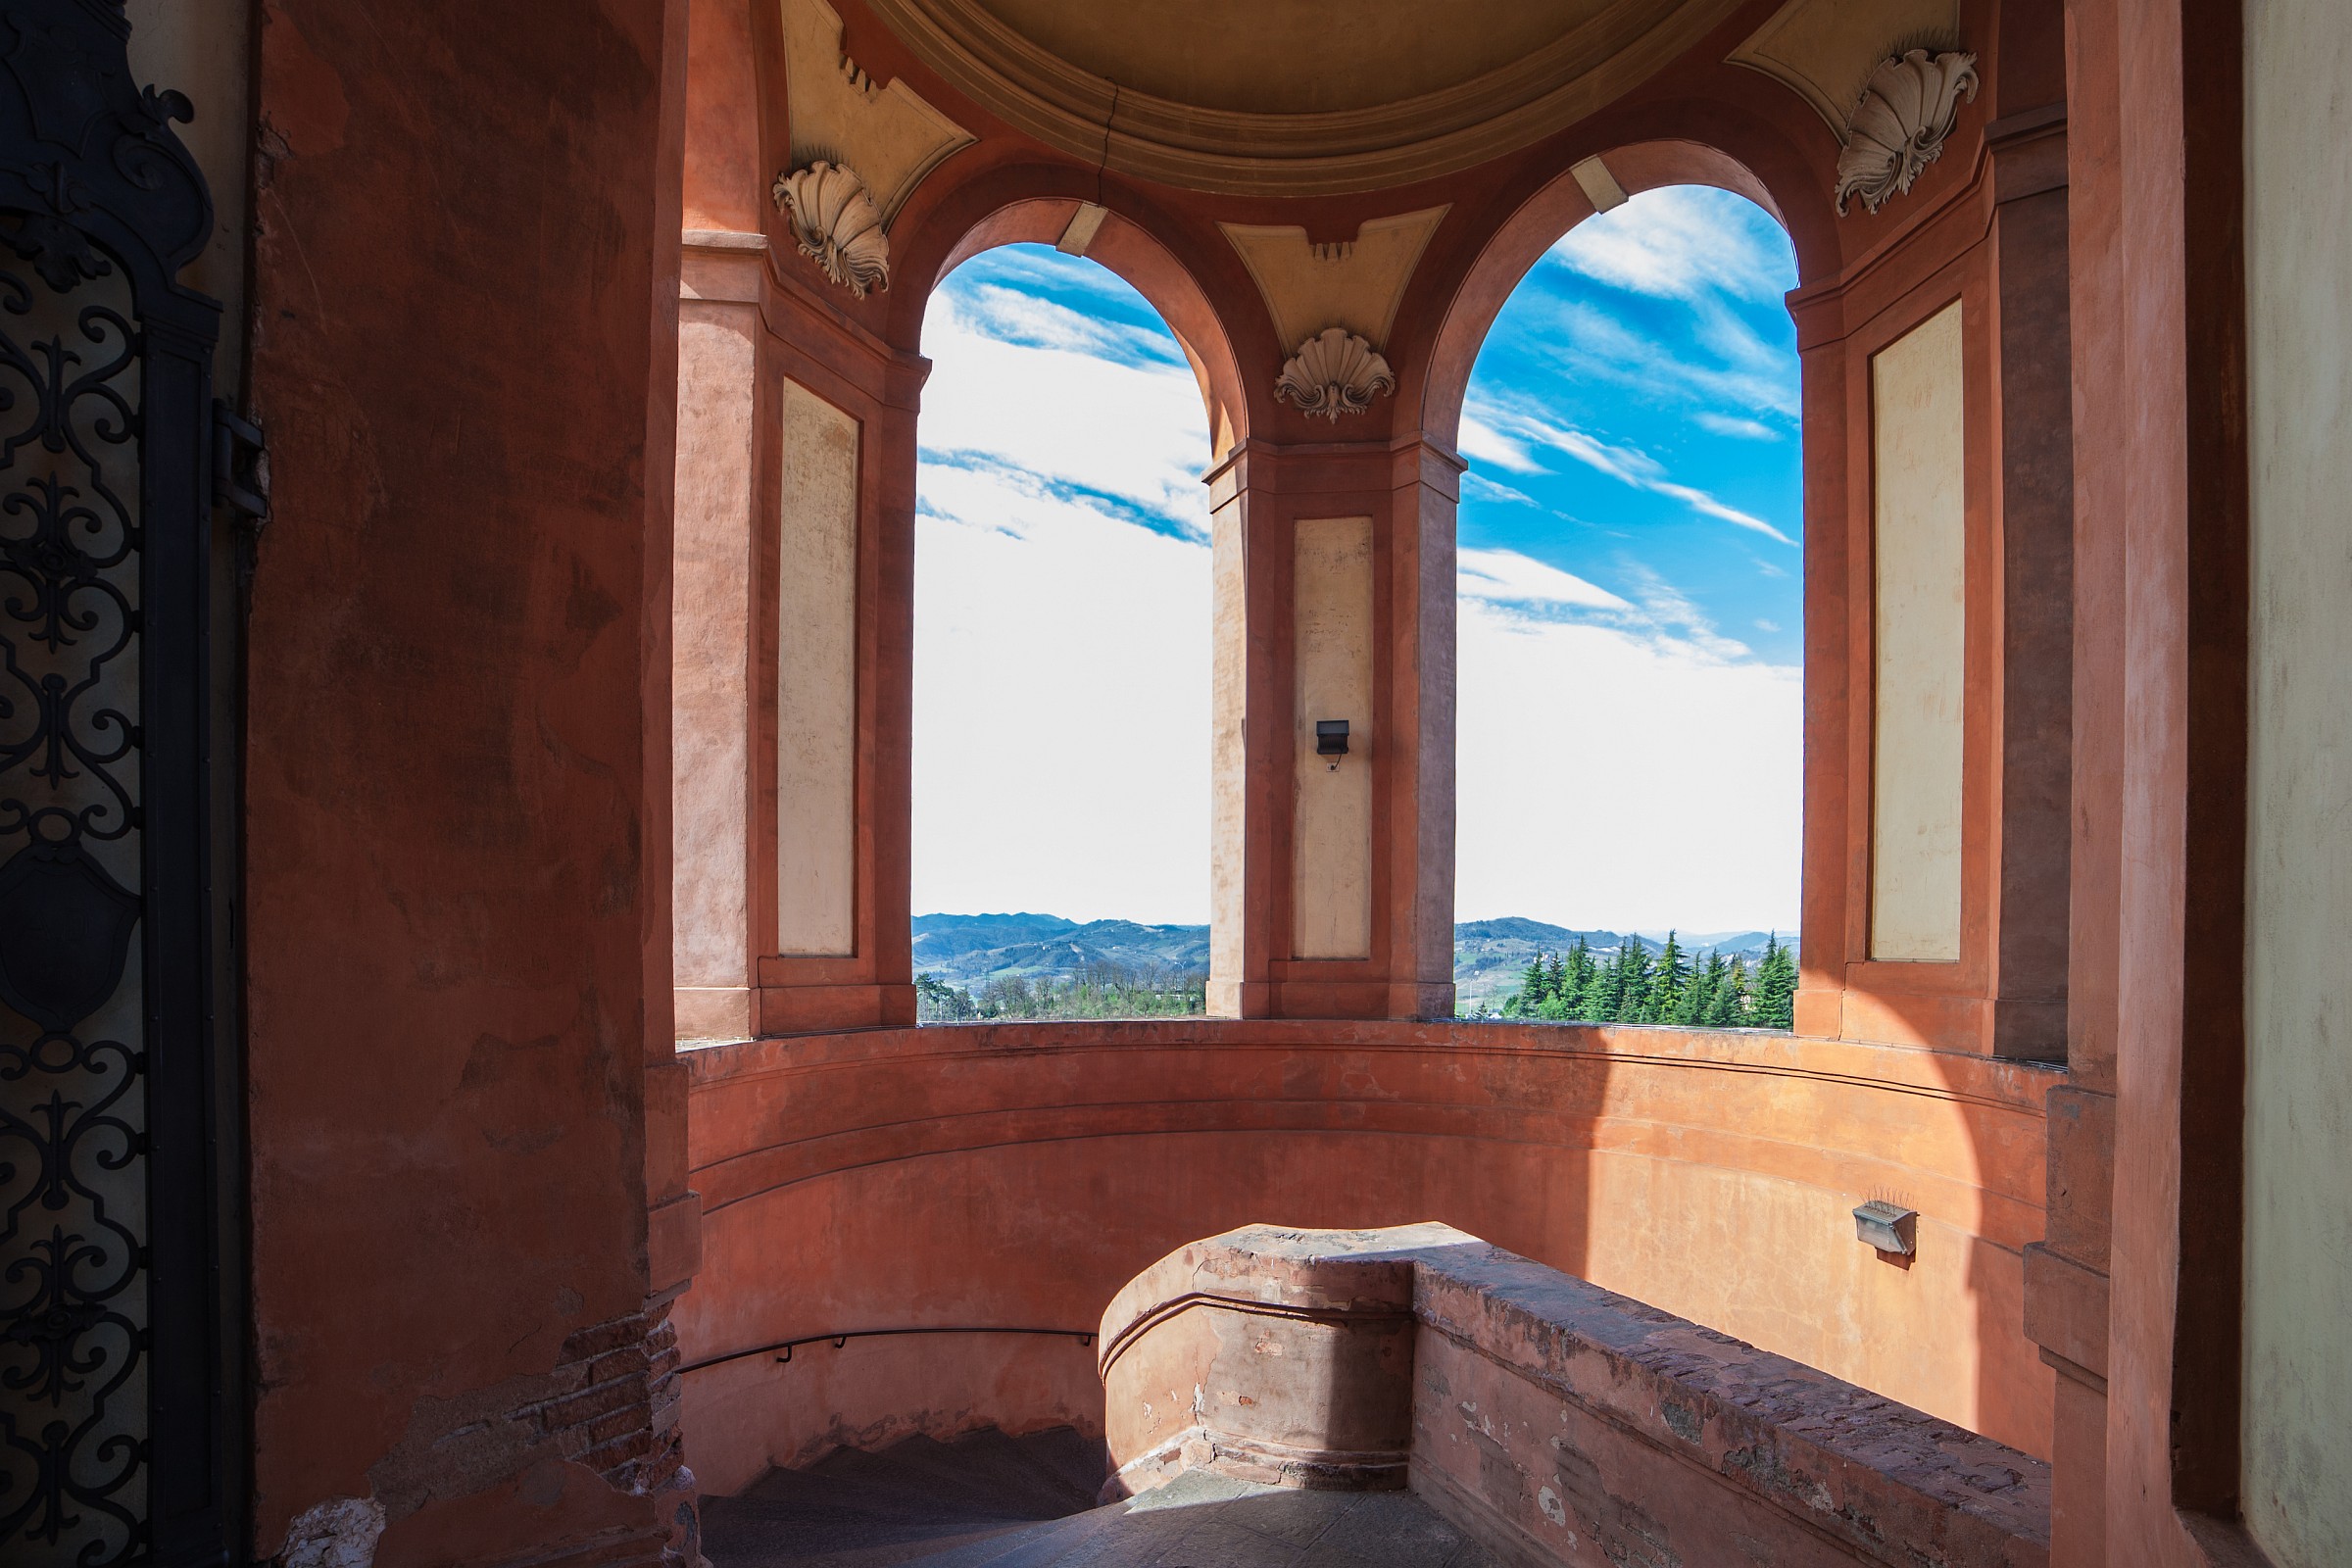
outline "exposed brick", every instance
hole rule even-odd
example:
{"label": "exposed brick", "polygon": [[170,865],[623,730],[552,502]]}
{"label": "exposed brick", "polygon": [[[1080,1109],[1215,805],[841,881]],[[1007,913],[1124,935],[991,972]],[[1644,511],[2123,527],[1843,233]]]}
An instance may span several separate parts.
{"label": "exposed brick", "polygon": [[562,1361],[588,1361],[625,1346],[642,1346],[646,1333],[644,1314],[638,1313],[576,1331],[565,1340],[561,1351]]}
{"label": "exposed brick", "polygon": [[631,1345],[601,1354],[588,1363],[587,1371],[590,1384],[602,1384],[629,1375],[646,1376],[651,1372],[648,1350],[644,1345]]}
{"label": "exposed brick", "polygon": [[623,1407],[586,1425],[585,1431],[592,1446],[598,1446],[627,1434],[635,1434],[651,1445],[653,1437],[646,1407],[640,1403]]}
{"label": "exposed brick", "polygon": [[612,1480],[614,1473],[630,1461],[641,1457],[653,1450],[653,1441],[650,1434],[641,1430],[631,1432],[605,1444],[586,1449],[574,1456],[575,1460]]}
{"label": "exposed brick", "polygon": [[646,1404],[647,1392],[641,1380],[625,1379],[595,1387],[542,1406],[537,1413],[547,1430],[553,1431],[567,1427],[586,1424],[625,1406]]}

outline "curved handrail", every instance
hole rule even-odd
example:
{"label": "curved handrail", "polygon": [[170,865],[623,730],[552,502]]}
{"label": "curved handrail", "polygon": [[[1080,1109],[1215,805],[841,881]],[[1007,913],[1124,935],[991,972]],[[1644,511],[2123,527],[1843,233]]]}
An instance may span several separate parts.
{"label": "curved handrail", "polygon": [[1091,1346],[1097,1338],[1097,1332],[1048,1328],[1002,1326],[913,1326],[853,1330],[805,1336],[704,1358],[678,1367],[679,1375],[780,1349],[777,1364],[790,1363],[794,1348],[827,1341],[840,1349],[851,1339],[941,1334],[993,1334],[1066,1337],[1077,1340],[1081,1346]]}

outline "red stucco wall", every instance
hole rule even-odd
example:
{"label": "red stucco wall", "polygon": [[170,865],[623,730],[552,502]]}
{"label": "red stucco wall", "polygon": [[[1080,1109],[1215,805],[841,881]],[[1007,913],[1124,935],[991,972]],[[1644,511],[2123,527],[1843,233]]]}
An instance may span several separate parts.
{"label": "red stucco wall", "polygon": [[667,449],[679,139],[668,124],[679,8],[662,0],[379,7],[320,0],[267,7],[261,24],[252,396],[274,455],[275,514],[261,541],[251,621],[248,906],[254,1283],[259,1369],[256,1553],[276,1551],[292,1519],[328,1497],[375,1497],[390,1518],[377,1564],[564,1560],[569,1545],[660,1535],[653,1502],[610,1488],[593,1449],[625,1414],[564,1404],[632,1332],[647,1298],[645,1076],[649,1042],[668,1038],[666,956],[665,792],[650,798],[649,671],[666,679]]}
{"label": "red stucco wall", "polygon": [[[803,1335],[905,1325],[1091,1327],[1122,1284],[1177,1245],[1249,1223],[1344,1228],[1435,1220],[1899,1398],[2038,1455],[2049,1451],[2050,1375],[2021,1332],[2020,1250],[2041,1235],[2042,1093],[2057,1074],[1979,1056],[1759,1034],[1545,1026],[1199,1022],[1181,1024],[962,1026],[761,1041],[690,1053],[694,1183],[705,1202],[705,1266],[677,1313],[687,1362]],[[760,1354],[686,1374],[688,1458],[711,1491],[734,1491],[771,1463],[915,1432],[1102,1420],[1093,1351],[1074,1341],[956,1335],[809,1346],[783,1366]],[[1919,1209],[1919,1253],[1903,1268],[1856,1241],[1849,1209],[1879,1196]]]}

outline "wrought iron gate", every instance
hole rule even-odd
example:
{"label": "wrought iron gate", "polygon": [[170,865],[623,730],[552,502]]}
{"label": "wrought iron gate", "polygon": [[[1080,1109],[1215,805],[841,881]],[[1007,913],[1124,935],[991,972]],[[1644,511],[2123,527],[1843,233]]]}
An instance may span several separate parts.
{"label": "wrought iron gate", "polygon": [[211,235],[212,206],[201,172],[171,127],[191,113],[182,96],[133,83],[122,0],[0,0],[0,1557],[13,1567],[242,1561],[242,1328],[233,1200],[243,1176],[221,1135],[235,1114],[216,1029],[211,919],[208,582],[218,437],[210,378],[220,307],[174,281]]}

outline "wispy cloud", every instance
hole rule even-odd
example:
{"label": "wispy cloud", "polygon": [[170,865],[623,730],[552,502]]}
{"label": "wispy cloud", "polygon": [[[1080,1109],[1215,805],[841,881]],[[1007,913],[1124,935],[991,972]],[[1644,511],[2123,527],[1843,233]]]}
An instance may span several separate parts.
{"label": "wispy cloud", "polygon": [[1693,422],[1717,434],[1733,438],[1761,441],[1776,441],[1782,439],[1781,431],[1758,420],[1722,414],[1711,410],[1701,410],[1692,415]]}
{"label": "wispy cloud", "polygon": [[1683,186],[1641,192],[1617,209],[1583,221],[1554,245],[1550,255],[1568,270],[1614,287],[1656,297],[1697,300],[1716,293],[1751,300],[1771,300],[1794,285],[1791,246],[1768,216],[1740,198],[1710,189]]}
{"label": "wispy cloud", "polygon": [[1462,596],[1505,604],[1560,606],[1632,613],[1637,608],[1630,602],[1580,577],[1515,551],[1465,549],[1457,553],[1458,591]]}
{"label": "wispy cloud", "polygon": [[1522,506],[1541,509],[1543,504],[1524,492],[1489,478],[1473,470],[1464,473],[1462,483],[1464,491],[1471,496],[1507,505]]}
{"label": "wispy cloud", "polygon": [[1555,423],[1541,415],[1495,401],[1480,402],[1476,416],[1465,415],[1465,428],[1475,420],[1486,434],[1480,439],[1508,451],[1529,455],[1537,448],[1559,453],[1619,482],[1681,502],[1698,514],[1764,535],[1792,548],[1798,542],[1765,519],[1726,504],[1701,489],[1670,479],[1665,466],[1649,454],[1627,445],[1606,442],[1586,432]]}
{"label": "wispy cloud", "polygon": [[956,318],[952,330],[967,331],[1004,343],[1084,355],[1117,365],[1185,368],[1180,350],[1166,332],[1088,316],[1060,303],[991,283],[948,296],[941,302]]}

